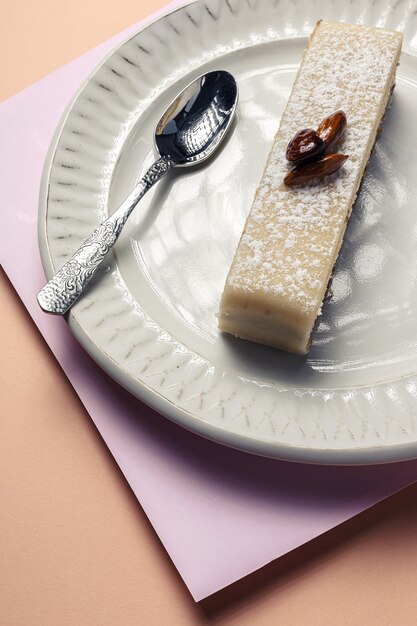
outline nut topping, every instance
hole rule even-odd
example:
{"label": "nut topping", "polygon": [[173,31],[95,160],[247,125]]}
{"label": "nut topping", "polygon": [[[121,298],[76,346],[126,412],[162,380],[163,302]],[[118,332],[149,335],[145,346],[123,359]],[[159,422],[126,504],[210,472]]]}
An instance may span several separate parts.
{"label": "nut topping", "polygon": [[317,157],[323,153],[325,148],[325,144],[324,142],[313,129],[303,129],[295,134],[287,146],[286,155],[287,160],[293,163],[301,163],[312,158]]}
{"label": "nut topping", "polygon": [[323,140],[326,150],[333,149],[340,140],[347,125],[347,119],[345,114],[341,109],[326,118],[321,122],[317,130],[317,135]]}
{"label": "nut topping", "polygon": [[345,162],[349,155],[341,154],[323,154],[338,143],[342,136],[347,124],[347,119],[345,114],[341,109],[322,120],[316,132],[312,129],[304,129],[295,134],[287,146],[286,155],[287,160],[295,164],[294,168],[284,177],[284,183],[289,186],[300,185],[321,179],[337,171]]}
{"label": "nut topping", "polygon": [[298,165],[291,170],[284,178],[284,183],[289,186],[302,185],[314,181],[319,180],[337,171],[344,163],[347,159],[349,155],[341,154],[327,154],[310,163]]}

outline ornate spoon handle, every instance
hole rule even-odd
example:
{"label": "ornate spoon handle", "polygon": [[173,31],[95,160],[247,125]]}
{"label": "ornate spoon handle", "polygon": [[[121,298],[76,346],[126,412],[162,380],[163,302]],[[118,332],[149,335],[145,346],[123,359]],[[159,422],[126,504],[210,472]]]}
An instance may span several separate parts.
{"label": "ornate spoon handle", "polygon": [[112,215],[96,228],[93,232],[74,254],[58,271],[37,295],[38,303],[45,312],[61,315],[67,312],[80,295],[119,236],[126,221],[138,202],[152,186],[174,167],[175,163],[168,157],[164,157],[158,159],[150,168],[122,204]]}

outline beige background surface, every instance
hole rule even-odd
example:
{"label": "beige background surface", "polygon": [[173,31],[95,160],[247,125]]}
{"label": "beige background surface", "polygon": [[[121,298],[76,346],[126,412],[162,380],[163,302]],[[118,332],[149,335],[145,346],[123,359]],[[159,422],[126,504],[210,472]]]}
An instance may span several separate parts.
{"label": "beige background surface", "polygon": [[[88,416],[2,271],[0,280],[0,626],[99,625],[131,626],[225,624],[241,626],[281,624],[285,626],[394,625],[417,625],[417,485],[410,488],[346,524],[277,561],[201,603],[195,605]],[[38,0],[2,0],[0,7],[0,99],[7,97],[165,4],[164,0],[125,0],[122,4],[91,0]]]}

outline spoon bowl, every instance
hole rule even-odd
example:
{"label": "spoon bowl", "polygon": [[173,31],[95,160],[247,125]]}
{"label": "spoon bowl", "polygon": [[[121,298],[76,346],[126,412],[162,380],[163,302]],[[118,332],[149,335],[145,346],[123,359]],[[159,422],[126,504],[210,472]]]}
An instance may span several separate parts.
{"label": "spoon bowl", "polygon": [[228,71],[216,70],[199,77],[187,86],[171,104],[157,124],[154,138],[156,147],[160,155],[172,158],[177,166],[187,167],[203,161],[211,156],[223,139],[228,130],[233,119],[238,99],[238,90],[236,81]]}

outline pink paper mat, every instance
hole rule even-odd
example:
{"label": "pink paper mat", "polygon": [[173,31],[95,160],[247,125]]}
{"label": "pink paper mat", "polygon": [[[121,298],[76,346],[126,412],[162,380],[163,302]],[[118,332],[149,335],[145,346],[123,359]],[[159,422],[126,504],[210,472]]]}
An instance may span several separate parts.
{"label": "pink paper mat", "polygon": [[54,130],[65,107],[78,86],[107,52],[140,26],[136,25],[23,91],[0,106],[2,217],[0,233],[0,261],[27,308],[71,382],[120,467],[194,598],[200,600],[351,517],[391,494],[417,480],[417,461],[364,468],[336,468],[300,465],[264,459],[229,449],[203,439],[180,428],[162,417],[133,397],[108,378],[77,344],[63,319],[43,315],[34,298],[45,281],[37,244],[37,202],[42,167]]}

